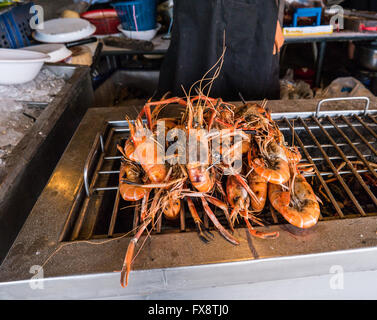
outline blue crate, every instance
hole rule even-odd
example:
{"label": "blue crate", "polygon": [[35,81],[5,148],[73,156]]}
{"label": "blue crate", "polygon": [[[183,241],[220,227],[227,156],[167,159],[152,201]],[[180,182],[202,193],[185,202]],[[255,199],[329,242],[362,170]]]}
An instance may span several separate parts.
{"label": "blue crate", "polygon": [[3,48],[15,48],[16,46],[16,41],[13,36],[10,32],[8,26],[7,19],[5,19],[5,15],[8,13],[4,13],[0,15],[0,47]]}
{"label": "blue crate", "polygon": [[22,47],[30,45],[30,40],[32,32],[30,25],[30,19],[32,18],[33,14],[30,13],[30,8],[35,4],[31,2],[26,4],[18,5],[12,9],[10,13],[13,24],[12,27],[15,32],[18,41],[19,47]]}
{"label": "blue crate", "polygon": [[30,45],[30,39],[32,32],[30,25],[30,19],[34,15],[30,13],[30,8],[35,4],[31,3],[17,5],[6,11],[0,14],[0,47],[11,48],[19,48],[24,47]]}
{"label": "blue crate", "polygon": [[297,27],[298,25],[298,18],[303,17],[316,17],[316,22],[315,20],[314,26],[320,26],[321,24],[322,7],[314,7],[312,8],[300,8],[296,9],[296,11],[293,16],[293,27]]}
{"label": "blue crate", "polygon": [[156,28],[156,13],[157,7],[156,0],[137,0],[135,1],[130,1],[113,3],[112,5],[116,11],[119,18],[122,24],[123,29],[133,31],[142,31],[154,29]]}

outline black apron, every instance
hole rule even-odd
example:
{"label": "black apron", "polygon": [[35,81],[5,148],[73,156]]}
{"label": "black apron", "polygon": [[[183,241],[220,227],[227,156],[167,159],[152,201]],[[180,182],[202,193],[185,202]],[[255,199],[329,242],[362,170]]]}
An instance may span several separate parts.
{"label": "black apron", "polygon": [[185,96],[181,84],[187,92],[192,84],[201,78],[217,61],[222,54],[224,42],[224,29],[226,51],[220,76],[215,80],[209,96],[216,98],[221,97],[225,100],[239,100],[239,92],[246,100],[261,99],[279,99],[279,66],[278,55],[273,55],[273,51],[278,13],[276,0],[175,0],[171,43],[162,65],[159,82],[159,94],[162,95],[169,91],[175,96]]}

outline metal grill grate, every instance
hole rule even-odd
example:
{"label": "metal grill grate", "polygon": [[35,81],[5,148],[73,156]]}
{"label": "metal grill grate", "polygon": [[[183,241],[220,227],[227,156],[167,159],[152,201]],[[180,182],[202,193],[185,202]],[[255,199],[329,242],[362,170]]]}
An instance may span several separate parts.
{"label": "metal grill grate", "polygon": [[[345,111],[327,112],[322,117],[319,112],[295,114],[272,114],[288,144],[295,143],[302,155],[302,162],[314,164],[314,171],[305,175],[322,202],[320,220],[338,219],[377,215],[377,167],[372,164],[377,162],[377,111],[368,111],[368,103],[364,111]],[[134,203],[127,203],[120,196],[118,190],[118,180],[120,161],[120,155],[116,148],[117,143],[123,143],[129,134],[128,125],[125,121],[112,121],[107,123],[106,131],[97,135],[85,166],[83,180],[60,237],[60,241],[70,241],[119,236],[133,230],[138,222],[139,206]],[[188,209],[182,206],[180,218],[174,221],[160,219],[156,232],[178,232],[196,230]],[[260,216],[267,224],[282,224],[286,221],[268,205]],[[222,213],[218,212],[219,220],[224,226],[228,225]],[[204,215],[205,226],[211,228],[210,224]]]}

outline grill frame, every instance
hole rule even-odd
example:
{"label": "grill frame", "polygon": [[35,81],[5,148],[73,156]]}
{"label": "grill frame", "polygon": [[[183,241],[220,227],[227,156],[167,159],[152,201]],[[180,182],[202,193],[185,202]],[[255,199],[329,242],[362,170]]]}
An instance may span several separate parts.
{"label": "grill frame", "polygon": [[[119,271],[122,265],[130,237],[125,236],[108,239],[94,239],[90,241],[59,242],[58,239],[67,221],[67,216],[83,183],[83,168],[88,154],[98,131],[104,132],[105,121],[120,119],[126,114],[134,120],[141,109],[142,105],[133,105],[125,107],[101,108],[89,109],[81,122],[18,236],[0,268],[0,285],[8,294],[17,282],[22,285],[23,293],[29,288],[28,281],[14,282],[20,280],[31,280],[30,267],[36,265],[44,265],[44,275],[51,290],[39,290],[44,293],[57,292],[57,284],[61,284],[65,289],[72,288],[69,281],[72,279],[75,288],[74,292],[87,292],[87,297],[100,292],[110,293],[104,287],[106,279],[112,278],[107,284],[116,295],[133,295],[137,292],[145,292],[158,287],[158,291],[167,289],[166,284],[176,286],[187,283],[187,279],[192,279],[194,285],[205,284],[208,279],[212,281],[210,287],[223,286],[225,278],[231,284],[256,282],[252,279],[271,281],[279,279],[315,276],[319,274],[328,275],[330,266],[335,265],[343,265],[346,272],[375,270],[374,257],[377,253],[377,240],[376,236],[377,216],[349,219],[321,221],[311,229],[299,230],[290,225],[272,225],[267,231],[280,231],[279,239],[266,240],[250,237],[246,228],[236,228],[235,235],[241,242],[237,247],[229,243],[214,231],[215,240],[204,246],[195,232],[170,233],[151,236],[145,233],[140,239],[137,250],[144,244],[133,264],[130,283],[126,290],[119,286]],[[300,100],[280,101],[269,101],[268,107],[274,111],[314,111],[319,100]],[[330,108],[342,110],[349,108],[361,109],[358,103],[334,103]],[[90,289],[80,284],[82,279],[92,283]],[[371,98],[372,108],[377,110],[377,99]],[[237,270],[239,263],[245,266],[244,270]],[[289,265],[282,266],[281,262]]]}
{"label": "grill frame", "polygon": [[[376,139],[377,131],[370,128],[365,122],[366,116],[372,121],[372,126],[377,128],[377,110],[369,110],[369,99],[365,97],[353,97],[345,99],[327,99],[319,102],[315,112],[285,113],[272,113],[272,119],[286,124],[285,128],[280,127],[283,133],[288,130],[294,130],[294,135],[304,159],[313,164],[320,160],[326,161],[331,168],[333,172],[320,172],[315,164],[313,173],[305,176],[315,176],[326,192],[336,212],[339,217],[326,217],[320,216],[320,221],[349,218],[372,216],[377,215],[377,211],[367,214],[342,178],[346,174],[353,173],[366,192],[368,192],[377,209],[377,199],[365,183],[360,174],[368,172],[377,177],[377,169],[368,168],[368,170],[355,169],[349,161],[350,157],[343,153],[340,147],[347,146],[358,150],[343,132],[346,143],[339,144],[328,134],[327,129],[333,128],[342,134],[344,128],[349,128],[354,132],[361,128],[366,128]],[[105,130],[97,134],[84,167],[83,180],[59,238],[60,242],[115,237],[126,235],[122,233],[114,233],[115,226],[119,210],[120,196],[117,186],[96,187],[97,180],[103,175],[118,175],[120,170],[101,170],[103,162],[120,160],[120,155],[107,154],[108,149],[112,142],[113,136],[118,133],[129,133],[128,122],[121,120],[106,121]],[[108,191],[116,192],[107,234],[97,235],[89,232],[89,236],[83,238],[79,236],[89,203],[90,197],[99,192],[106,192]],[[329,175],[335,175],[358,210],[360,214],[344,214],[324,178]],[[364,110],[351,110],[327,111],[321,114],[320,108],[323,103],[332,101],[347,100],[359,100],[359,99],[367,101]],[[185,212],[182,205],[178,228],[170,231],[181,232],[194,230],[186,229]],[[313,134],[312,130],[321,130],[331,142],[327,145],[322,145]],[[297,132],[304,129],[311,137],[315,144],[309,146],[304,144]],[[349,169],[337,172],[332,160],[344,159]],[[323,153],[323,158],[313,159],[306,148],[315,146]],[[364,143],[377,157],[377,150],[371,145],[377,141],[362,140],[359,144]],[[324,148],[331,146],[336,149],[340,156],[328,156]],[[136,228],[138,221],[138,210],[134,210],[132,231]],[[271,208],[273,224],[280,224],[276,214]],[[155,233],[161,233],[161,223],[162,219],[158,219]],[[205,228],[209,227],[208,217],[204,215]],[[337,125],[334,120],[340,118],[345,124]],[[349,121],[352,116],[358,125],[352,125]],[[305,123],[310,119],[316,126],[309,126]],[[293,122],[300,122],[302,127],[293,127]],[[364,155],[358,153],[358,157],[367,163]],[[321,125],[322,120],[328,121],[330,125]],[[80,206],[86,209],[80,211]],[[360,137],[363,135],[354,133]]]}

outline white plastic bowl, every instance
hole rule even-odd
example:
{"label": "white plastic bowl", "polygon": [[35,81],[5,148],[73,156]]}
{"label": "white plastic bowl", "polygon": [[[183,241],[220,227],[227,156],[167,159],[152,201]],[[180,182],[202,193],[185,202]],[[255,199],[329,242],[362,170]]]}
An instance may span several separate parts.
{"label": "white plastic bowl", "polygon": [[141,40],[149,41],[153,39],[156,35],[158,31],[161,27],[161,24],[157,24],[157,27],[154,29],[142,31],[132,31],[123,29],[121,24],[119,25],[118,26],[118,30],[123,33],[126,37],[130,39]]}
{"label": "white plastic bowl", "polygon": [[50,57],[47,55],[42,53],[24,50],[16,49],[0,49],[0,85],[22,84],[33,80],[37,76],[43,65]]}

